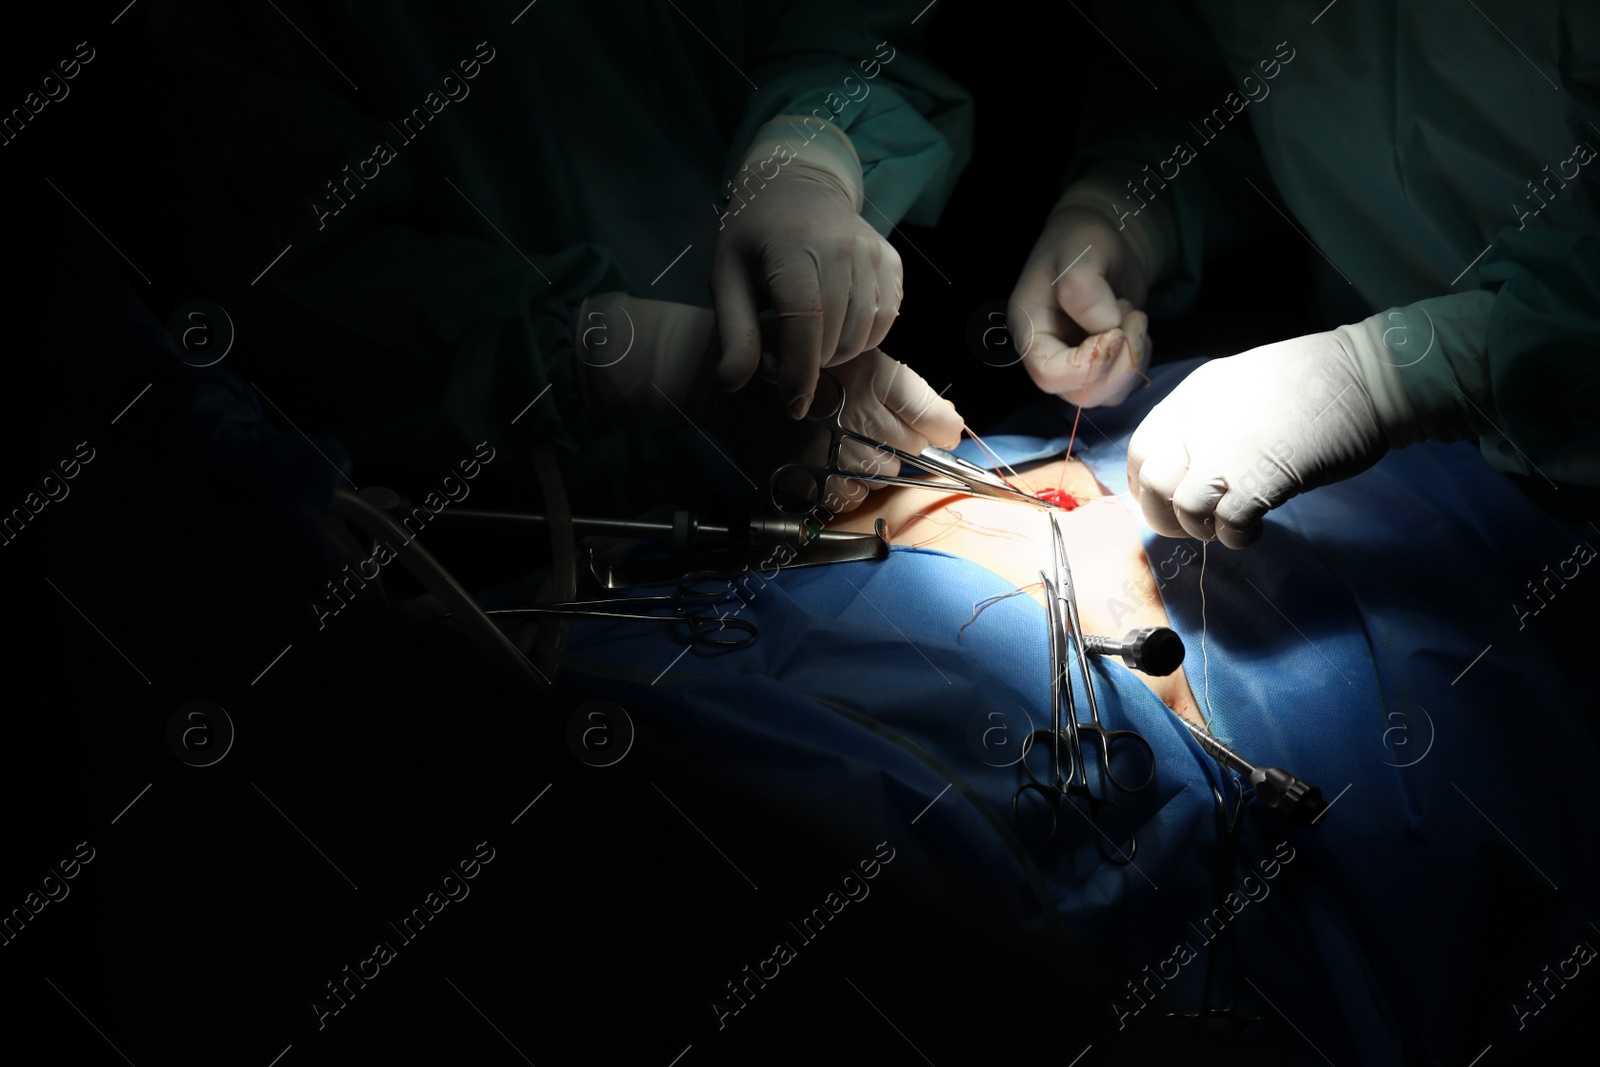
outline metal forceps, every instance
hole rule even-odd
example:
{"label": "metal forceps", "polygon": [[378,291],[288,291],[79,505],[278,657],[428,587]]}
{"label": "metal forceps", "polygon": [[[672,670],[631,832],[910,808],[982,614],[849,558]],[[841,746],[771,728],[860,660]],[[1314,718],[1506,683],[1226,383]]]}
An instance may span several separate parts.
{"label": "metal forceps", "polygon": [[[1052,842],[1059,828],[1059,804],[1070,804],[1073,797],[1082,798],[1099,852],[1109,862],[1121,866],[1132,862],[1138,848],[1133,823],[1123,807],[1103,794],[1112,789],[1125,793],[1141,792],[1155,780],[1155,761],[1152,748],[1142,736],[1131,730],[1106,730],[1101,721],[1079,620],[1070,568],[1059,527],[1053,514],[1050,518],[1054,577],[1039,572],[1045,588],[1050,650],[1052,721],[1050,728],[1032,731],[1028,745],[1048,743],[1051,780],[1042,783],[1028,766],[1025,747],[1021,764],[1028,779],[1013,794],[1013,819],[1022,835],[1038,846]],[[1049,832],[1039,840],[1028,836],[1021,821],[1020,803],[1025,793],[1035,792],[1045,799],[1050,815]],[[1067,657],[1069,636],[1074,647],[1089,709],[1089,723],[1079,723]],[[1144,763],[1145,774],[1137,783],[1117,776],[1113,754],[1121,754],[1123,765]],[[1084,744],[1085,737],[1099,755],[1100,795],[1095,792]]]}
{"label": "metal forceps", "polygon": [[[768,484],[772,505],[785,516],[803,518],[810,517],[826,496],[828,479],[833,477],[883,485],[906,486],[1012,501],[1044,510],[1055,510],[1059,506],[1013,488],[987,470],[940,449],[931,446],[916,456],[847,428],[842,421],[847,399],[843,383],[830,370],[822,369],[818,380],[830,382],[837,396],[826,415],[807,414],[804,421],[827,430],[831,438],[826,459],[822,467],[790,462],[775,469]],[[893,456],[902,463],[944,479],[940,481],[844,469],[840,465],[840,451],[846,440],[862,443],[881,455]],[[815,501],[806,500],[811,487],[815,487]]]}
{"label": "metal forceps", "polygon": [[[725,651],[750,647],[757,639],[759,630],[751,620],[715,612],[715,606],[735,597],[736,576],[716,571],[695,571],[681,576],[677,581],[675,593],[668,595],[636,596],[541,605],[524,608],[498,609],[485,612],[491,616],[525,616],[548,615],[681,623],[689,627],[692,642],[708,650]],[[650,613],[650,607],[670,606],[671,614]],[[697,610],[701,605],[713,609],[712,615]]]}

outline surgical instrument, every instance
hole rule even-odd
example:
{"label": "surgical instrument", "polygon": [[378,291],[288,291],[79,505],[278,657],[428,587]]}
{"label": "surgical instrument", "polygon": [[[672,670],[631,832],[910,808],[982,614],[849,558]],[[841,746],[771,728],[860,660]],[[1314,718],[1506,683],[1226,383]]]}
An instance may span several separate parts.
{"label": "surgical instrument", "polygon": [[[1202,747],[1224,766],[1243,775],[1266,807],[1281,811],[1294,823],[1313,826],[1326,808],[1319,787],[1277,767],[1258,768],[1209,732],[1184,719],[1184,724]],[[1156,676],[1170,675],[1181,666],[1185,653],[1181,638],[1168,627],[1149,627],[1131,631],[1121,642],[1095,635],[1084,635],[1083,645],[1090,655],[1117,655],[1130,668]]]}
{"label": "surgical instrument", "polygon": [[1242,775],[1252,787],[1256,796],[1268,807],[1279,811],[1296,824],[1314,826],[1328,808],[1319,787],[1280,768],[1255,766],[1212,734],[1184,719],[1184,724],[1201,747],[1225,767]]}
{"label": "surgical instrument", "polygon": [[398,560],[456,621],[462,631],[492,658],[495,663],[512,678],[532,686],[546,697],[550,697],[550,683],[504,633],[486,615],[460,583],[406,530],[378,506],[354,492],[342,488],[334,490],[329,514],[350,524],[374,539],[386,537],[399,544]]}
{"label": "surgical instrument", "polygon": [[785,545],[776,548],[736,542],[721,549],[685,556],[669,556],[614,562],[605,558],[599,550],[591,549],[589,553],[590,572],[599,584],[608,589],[623,589],[664,584],[680,574],[693,570],[712,570],[727,573],[755,573],[764,581],[775,577],[778,570],[860,561],[880,561],[889,557],[890,537],[885,519],[878,518],[873,533],[848,533],[828,531],[793,550]]}
{"label": "surgical instrument", "polygon": [[[1123,807],[1107,796],[1097,795],[1091,777],[1098,777],[1118,792],[1137,793],[1154,781],[1156,768],[1153,749],[1142,736],[1131,730],[1107,730],[1101,721],[1080,625],[1069,563],[1059,526],[1054,515],[1050,516],[1054,577],[1039,572],[1044,584],[1050,646],[1052,720],[1050,729],[1030,733],[1028,742],[1048,741],[1052,781],[1047,784],[1035,777],[1024,756],[1022,767],[1028,779],[1013,793],[1013,820],[1025,837],[1019,808],[1024,793],[1036,792],[1046,799],[1050,812],[1049,832],[1031,843],[1042,845],[1054,839],[1059,824],[1058,805],[1082,797],[1099,852],[1107,861],[1121,866],[1132,862],[1138,848],[1133,822]],[[1091,718],[1087,723],[1079,723],[1068,660],[1068,638],[1074,646]],[[1115,762],[1127,767],[1129,760],[1148,769],[1142,781],[1125,780],[1114,770]],[[1086,735],[1099,753],[1100,771],[1092,776],[1082,741]],[[1104,815],[1112,812],[1123,831],[1126,848],[1107,831]],[[1114,751],[1123,754],[1122,760],[1113,761]]]}
{"label": "surgical instrument", "polygon": [[[680,623],[688,625],[692,642],[710,650],[730,650],[746,648],[754,644],[759,634],[755,624],[732,613],[705,614],[690,609],[702,605],[714,610],[716,605],[735,598],[735,575],[714,571],[694,571],[678,577],[675,594],[625,597],[490,610],[486,614],[492,617],[514,617],[544,615]],[[670,614],[650,613],[649,607],[664,605],[670,608]]]}
{"label": "surgical instrument", "polygon": [[1185,657],[1185,649],[1180,636],[1168,627],[1146,627],[1132,631],[1121,641],[1095,635],[1083,635],[1083,645],[1089,655],[1119,656],[1127,667],[1157,677],[1170,675],[1181,666]]}
{"label": "surgical instrument", "polygon": [[[988,471],[940,449],[929,447],[920,454],[911,454],[847,428],[842,421],[847,399],[843,383],[826,368],[819,375],[819,391],[825,381],[837,393],[830,410],[824,415],[806,414],[805,421],[828,430],[830,440],[826,458],[821,467],[792,462],[775,468],[768,485],[772,505],[786,517],[811,518],[826,498],[828,479],[835,478],[878,484],[937,490],[1012,501],[1044,510],[1057,510],[1057,505],[1011,487]],[[852,470],[840,466],[840,451],[845,442],[851,440],[944,480],[935,480]]]}
{"label": "surgical instrument", "polygon": [[[704,522],[693,511],[677,510],[669,521],[574,516],[571,520],[575,535],[634,539],[669,540],[675,553],[692,552],[710,545],[735,544],[808,544],[815,540],[841,540],[864,536],[825,530],[818,532],[794,517],[759,515],[736,519],[724,524]],[[444,525],[474,525],[509,528],[546,526],[548,519],[542,514],[453,508],[438,513]]]}

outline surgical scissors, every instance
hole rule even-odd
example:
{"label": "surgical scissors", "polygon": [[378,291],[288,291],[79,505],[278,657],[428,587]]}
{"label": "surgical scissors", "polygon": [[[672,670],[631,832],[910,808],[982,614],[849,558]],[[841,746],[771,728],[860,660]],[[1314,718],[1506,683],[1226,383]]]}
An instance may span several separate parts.
{"label": "surgical scissors", "polygon": [[[833,477],[876,484],[915,487],[1016,502],[1044,510],[1057,510],[1057,505],[1011,487],[991,472],[932,445],[916,456],[847,428],[842,421],[847,399],[843,383],[830,370],[822,369],[818,380],[830,382],[837,395],[830,411],[822,415],[807,414],[804,421],[827,430],[831,438],[826,459],[822,467],[790,462],[775,469],[769,483],[769,493],[773,506],[786,517],[809,518],[826,497],[828,479]],[[900,462],[945,479],[941,481],[844,469],[840,465],[840,451],[846,440],[862,443],[881,455],[893,456]],[[806,500],[813,486],[815,490],[815,501]]]}
{"label": "surgical scissors", "polygon": [[[750,647],[758,638],[758,629],[752,621],[724,613],[704,614],[690,610],[692,606],[705,605],[711,608],[735,597],[736,576],[716,571],[696,571],[682,575],[677,581],[675,593],[667,595],[639,596],[538,605],[532,607],[491,610],[485,613],[491,616],[547,615],[681,623],[689,627],[692,642],[710,650],[732,650]],[[671,614],[654,614],[644,610],[627,611],[630,605],[670,605]]]}
{"label": "surgical scissors", "polygon": [[[1120,804],[1095,792],[1083,742],[1085,734],[1099,754],[1099,777],[1120,793],[1137,793],[1150,785],[1156,775],[1153,749],[1142,736],[1131,730],[1107,730],[1101,721],[1079,620],[1069,561],[1055,515],[1050,516],[1054,578],[1040,571],[1045,590],[1050,652],[1052,727],[1031,732],[1021,763],[1027,779],[1013,795],[1013,819],[1022,835],[1038,846],[1053,840],[1059,827],[1058,805],[1082,797],[1099,852],[1107,861],[1121,866],[1132,862],[1138,848],[1132,820]],[[1034,791],[1045,799],[1050,813],[1049,832],[1040,838],[1030,837],[1023,828],[1020,805],[1023,795]],[[1089,709],[1089,723],[1079,723],[1067,659],[1069,635],[1074,646]],[[1049,743],[1051,781],[1042,783],[1027,764],[1027,748],[1040,741]],[[1118,776],[1114,768],[1117,761],[1126,768],[1130,760],[1147,768],[1144,779],[1135,784]],[[1118,825],[1107,828],[1108,812]],[[1123,753],[1123,760],[1113,761],[1113,753]]]}

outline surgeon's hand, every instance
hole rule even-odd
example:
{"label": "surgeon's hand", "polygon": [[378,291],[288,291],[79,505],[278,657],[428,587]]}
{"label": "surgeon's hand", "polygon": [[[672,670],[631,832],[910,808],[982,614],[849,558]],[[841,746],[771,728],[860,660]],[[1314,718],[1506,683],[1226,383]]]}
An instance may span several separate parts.
{"label": "surgeon's hand", "polygon": [[[918,373],[875,348],[829,371],[844,387],[847,402],[841,419],[846,427],[913,455],[930,444],[951,449],[959,443],[965,423],[953,405],[939,396]],[[826,461],[830,435],[820,427],[783,418],[787,394],[772,384],[758,381],[727,398],[716,428],[743,467],[757,475],[763,488],[774,469],[787,462],[819,467]],[[856,442],[846,441],[840,451],[840,467],[867,473],[889,475],[900,473],[899,459]],[[821,505],[835,514],[855,509],[877,485],[853,480],[830,479]],[[830,381],[820,380],[810,414],[823,417],[831,411],[837,396]]]}
{"label": "surgeon's hand", "polygon": [[1119,403],[1142,381],[1150,353],[1147,318],[1141,309],[1149,288],[1143,267],[1115,225],[1098,211],[1068,203],[1052,212],[1021,273],[1008,305],[1008,327],[1028,372],[1039,388],[1085,408]]}
{"label": "surgeon's hand", "polygon": [[1276,343],[1201,365],[1152,410],[1130,439],[1127,470],[1130,491],[1153,530],[1168,536],[1216,539],[1231,548],[1243,548],[1261,536],[1264,514],[1300,492],[1355,475],[1376,463],[1392,444],[1404,443],[1394,428],[1386,432],[1374,401],[1382,367],[1358,357],[1356,328],[1348,327]]}
{"label": "surgeon's hand", "polygon": [[[794,419],[804,415],[816,390],[819,367],[837,366],[878,345],[889,332],[902,298],[902,263],[897,251],[860,216],[862,179],[860,163],[846,135],[831,125],[809,142],[797,137],[782,116],[762,129],[736,178],[712,264],[712,288],[724,355],[717,382],[730,391],[744,386],[759,371],[782,392],[783,409]],[[776,314],[776,350],[763,356],[758,313],[769,308]],[[801,145],[798,156],[789,149],[791,144]]]}
{"label": "surgeon's hand", "polygon": [[712,383],[719,365],[714,316],[711,310],[672,302],[640,298],[615,291],[590,295],[581,302],[573,318],[574,369],[579,387],[589,407],[618,423],[633,426],[679,426],[702,417],[715,390]]}

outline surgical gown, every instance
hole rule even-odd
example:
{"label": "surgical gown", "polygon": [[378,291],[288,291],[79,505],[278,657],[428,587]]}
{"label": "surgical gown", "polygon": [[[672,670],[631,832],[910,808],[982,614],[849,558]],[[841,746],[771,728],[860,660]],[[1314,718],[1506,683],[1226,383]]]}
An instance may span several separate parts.
{"label": "surgical gown", "polygon": [[884,233],[903,219],[932,223],[964,164],[970,138],[970,98],[908,47],[920,3],[679,3],[498,5],[250,5],[237,10],[183,2],[136,10],[148,34],[149,114],[162,115],[148,142],[164,242],[161,276],[176,297],[206,296],[227,306],[240,327],[235,368],[249,372],[298,426],[337,434],[359,463],[451,464],[484,438],[516,452],[534,443],[560,444],[612,477],[578,482],[577,493],[660,476],[653,449],[623,451],[615,432],[583,407],[574,378],[571,315],[585,294],[610,290],[710,307],[709,270],[729,181],[759,125],[778,115],[819,115],[848,132],[864,164],[867,221]]}
{"label": "surgical gown", "polygon": [[1099,6],[1095,23],[1119,49],[1103,49],[1090,83],[1080,170],[1096,159],[1127,158],[1148,166],[1125,197],[1131,219],[1164,203],[1170,220],[1167,280],[1151,294],[1151,310],[1177,315],[1194,305],[1206,258],[1291,221],[1310,243],[1328,328],[1385,312],[1383,358],[1396,368],[1426,431],[1465,419],[1496,468],[1586,486],[1600,485],[1600,217],[1595,155],[1600,141],[1600,8],[1588,2],[1475,5],[1358,0],[1300,6],[1215,2]]}

